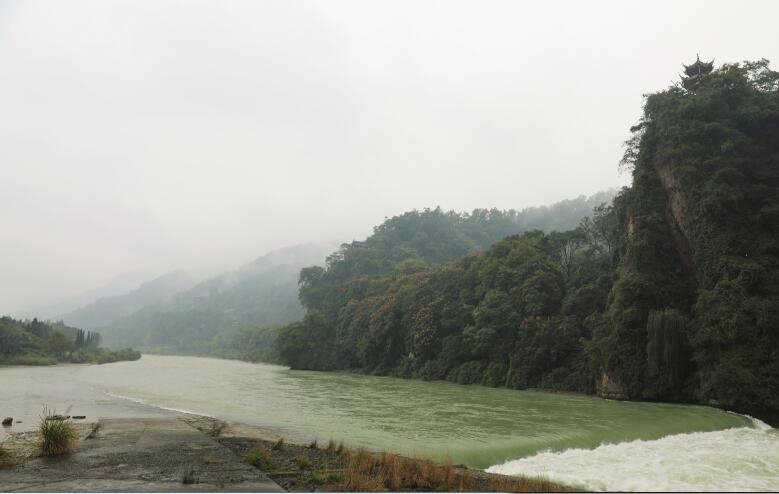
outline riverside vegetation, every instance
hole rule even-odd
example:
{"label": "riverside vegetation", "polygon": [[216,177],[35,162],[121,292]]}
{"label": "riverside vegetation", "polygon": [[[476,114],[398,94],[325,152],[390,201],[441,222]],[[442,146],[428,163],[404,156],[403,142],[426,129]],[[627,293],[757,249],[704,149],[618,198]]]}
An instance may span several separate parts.
{"label": "riverside vegetation", "polygon": [[96,363],[100,364],[125,360],[139,360],[140,352],[130,349],[111,351],[101,347],[101,335],[96,332],[88,331],[68,326],[61,322],[52,323],[36,320],[22,321],[3,316],[0,320],[0,365],[52,365],[59,362],[78,363]]}
{"label": "riverside vegetation", "polygon": [[[500,229],[483,228],[506,222],[503,212],[481,210],[465,216],[433,210],[409,213],[386,221],[364,242],[349,243],[328,258],[326,266],[305,268],[300,272],[299,297],[307,312],[302,320],[280,329],[272,343],[279,360],[297,369],[353,371],[513,388],[538,388],[600,394],[611,398],[704,403],[753,414],[775,422],[779,406],[779,249],[779,76],[765,60],[724,65],[706,77],[694,92],[675,86],[647,97],[641,122],[633,127],[622,165],[632,172],[632,186],[621,191],[611,204],[600,206],[576,228],[559,232],[532,231],[498,240]],[[485,252],[467,254],[474,246],[491,244]]]}
{"label": "riverside vegetation", "polygon": [[68,417],[57,415],[55,411],[44,408],[40,421],[39,430],[42,441],[41,448],[41,454],[45,456],[54,456],[64,454],[71,452],[78,437],[77,432],[73,424]]}
{"label": "riverside vegetation", "polygon": [[[245,462],[261,470],[281,486],[290,491],[358,492],[407,491],[478,492],[565,492],[575,490],[544,479],[489,474],[479,470],[471,470],[462,465],[453,465],[451,461],[436,463],[428,459],[414,458],[383,452],[372,452],[362,448],[349,448],[332,440],[325,445],[319,445],[316,440],[307,445],[286,442],[283,438],[274,441],[229,435],[223,437],[217,433],[215,439],[238,455],[243,457]],[[210,435],[215,426],[201,423],[195,426]],[[193,478],[185,476],[183,483],[190,483]],[[201,422],[205,419],[193,419]]]}

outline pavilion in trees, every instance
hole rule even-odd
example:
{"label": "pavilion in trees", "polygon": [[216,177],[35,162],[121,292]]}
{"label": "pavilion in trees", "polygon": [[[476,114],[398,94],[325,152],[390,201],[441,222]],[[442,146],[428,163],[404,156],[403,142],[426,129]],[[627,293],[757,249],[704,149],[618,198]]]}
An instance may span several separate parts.
{"label": "pavilion in trees", "polygon": [[696,54],[696,61],[690,65],[684,65],[684,70],[686,77],[682,75],[682,83],[685,89],[691,91],[697,88],[704,76],[712,72],[714,59],[710,62],[702,62]]}

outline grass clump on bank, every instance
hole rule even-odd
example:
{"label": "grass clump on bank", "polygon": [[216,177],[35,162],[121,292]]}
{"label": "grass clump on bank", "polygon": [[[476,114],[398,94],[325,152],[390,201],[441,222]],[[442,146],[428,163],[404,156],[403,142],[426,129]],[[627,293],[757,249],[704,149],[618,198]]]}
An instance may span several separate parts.
{"label": "grass clump on bank", "polygon": [[74,448],[77,437],[77,432],[72,422],[68,419],[56,415],[53,409],[50,414],[49,408],[44,408],[39,428],[42,439],[41,453],[45,456],[51,456],[65,454],[71,452]]}
{"label": "grass clump on bank", "polygon": [[199,478],[195,469],[187,469],[182,475],[181,483],[187,485],[191,484],[195,484],[199,482]]}
{"label": "grass clump on bank", "polygon": [[332,485],[333,490],[344,491],[433,491],[456,492],[556,492],[568,490],[562,486],[545,480],[487,474],[481,471],[453,466],[449,460],[440,464],[427,459],[411,458],[389,453],[372,453],[362,449],[345,451],[343,455],[345,459],[341,482]]}
{"label": "grass clump on bank", "polygon": [[263,446],[257,446],[250,451],[245,458],[245,462],[263,471],[276,469],[277,465],[274,461],[270,450]]}
{"label": "grass clump on bank", "polygon": [[310,470],[312,466],[312,461],[306,454],[302,453],[295,457],[295,461],[297,466],[300,470]]}
{"label": "grass clump on bank", "polygon": [[228,424],[225,422],[220,420],[216,420],[211,423],[209,428],[206,432],[206,434],[212,437],[219,437],[226,428]]}

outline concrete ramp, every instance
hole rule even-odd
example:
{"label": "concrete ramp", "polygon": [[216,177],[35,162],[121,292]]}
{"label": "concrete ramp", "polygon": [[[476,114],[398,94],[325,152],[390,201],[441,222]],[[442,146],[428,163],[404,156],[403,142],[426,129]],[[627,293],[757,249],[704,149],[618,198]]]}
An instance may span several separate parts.
{"label": "concrete ramp", "polygon": [[42,457],[31,459],[18,466],[0,471],[0,491],[71,492],[197,492],[201,491],[252,492],[285,492],[282,488],[261,472],[247,464],[212,438],[177,418],[141,418],[137,419],[104,419],[99,422],[99,429],[91,437],[80,440],[74,453],[57,457]]}

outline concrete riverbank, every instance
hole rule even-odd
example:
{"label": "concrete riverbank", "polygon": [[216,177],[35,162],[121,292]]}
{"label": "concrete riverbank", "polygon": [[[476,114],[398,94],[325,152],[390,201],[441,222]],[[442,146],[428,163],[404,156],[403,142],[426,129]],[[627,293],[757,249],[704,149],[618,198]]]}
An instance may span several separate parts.
{"label": "concrete riverbank", "polygon": [[3,446],[14,458],[16,466],[0,469],[0,491],[66,492],[70,491],[99,492],[129,491],[134,492],[222,491],[233,492],[284,492],[282,488],[259,470],[245,463],[229,449],[196,427],[184,416],[166,418],[104,419],[91,425],[83,424],[78,427],[79,439],[72,453],[55,457],[37,457],[37,439],[35,431],[12,435]]}

